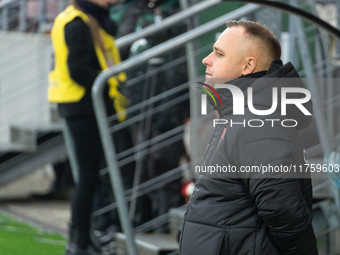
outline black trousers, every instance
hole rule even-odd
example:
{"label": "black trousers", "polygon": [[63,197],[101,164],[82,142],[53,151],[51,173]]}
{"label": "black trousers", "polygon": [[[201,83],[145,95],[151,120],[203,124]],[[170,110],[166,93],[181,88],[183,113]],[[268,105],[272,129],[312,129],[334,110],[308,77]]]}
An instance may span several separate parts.
{"label": "black trousers", "polygon": [[[78,243],[83,244],[91,243],[90,238],[91,215],[93,207],[94,198],[99,178],[99,172],[103,167],[104,154],[102,145],[96,120],[94,116],[86,117],[72,117],[64,118],[69,129],[75,152],[79,173],[79,179],[74,191],[72,202],[72,226],[77,232]],[[129,128],[124,128],[112,134],[117,154],[132,147],[132,143],[131,134]],[[125,189],[131,188],[133,183],[135,164],[133,161],[121,167],[121,172]],[[104,204],[100,201],[96,201],[97,207],[101,205],[105,207],[105,193],[113,193],[110,184],[101,186],[101,192],[103,197],[97,199],[103,200]],[[119,219],[116,211],[114,211],[110,224],[116,225],[119,230],[120,228]],[[110,202],[114,202],[113,198]]]}
{"label": "black trousers", "polygon": [[71,212],[72,227],[77,231],[78,238],[77,242],[85,244],[90,242],[90,227],[93,199],[99,175],[99,171],[101,167],[101,162],[103,159],[103,150],[99,133],[95,117],[93,116],[89,116],[87,117],[69,117],[65,119],[73,141],[74,150],[76,155],[76,159],[79,171],[79,180],[75,187],[72,201]]}

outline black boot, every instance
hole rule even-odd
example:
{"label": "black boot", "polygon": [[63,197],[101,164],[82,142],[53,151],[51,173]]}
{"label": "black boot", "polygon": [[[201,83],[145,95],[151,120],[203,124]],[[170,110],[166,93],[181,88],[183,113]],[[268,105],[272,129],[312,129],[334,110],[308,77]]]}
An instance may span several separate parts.
{"label": "black boot", "polygon": [[99,249],[93,245],[88,233],[83,233],[71,226],[69,232],[69,239],[68,243],[66,247],[65,255],[101,255],[101,253]]}

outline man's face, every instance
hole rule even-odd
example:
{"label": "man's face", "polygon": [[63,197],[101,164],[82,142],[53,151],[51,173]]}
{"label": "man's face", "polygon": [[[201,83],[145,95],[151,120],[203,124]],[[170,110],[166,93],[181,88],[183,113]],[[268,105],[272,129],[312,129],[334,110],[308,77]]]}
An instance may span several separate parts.
{"label": "man's face", "polygon": [[244,66],[247,54],[247,42],[244,38],[244,28],[240,27],[233,27],[225,29],[213,46],[213,51],[207,57],[203,59],[202,63],[206,66],[206,83],[210,85],[214,86],[214,84],[221,84],[227,81],[241,76],[244,69]]}

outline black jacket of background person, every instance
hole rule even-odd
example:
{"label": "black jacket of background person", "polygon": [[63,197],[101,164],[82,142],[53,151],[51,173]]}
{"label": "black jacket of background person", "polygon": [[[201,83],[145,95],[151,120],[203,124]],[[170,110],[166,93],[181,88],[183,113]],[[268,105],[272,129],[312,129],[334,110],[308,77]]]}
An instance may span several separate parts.
{"label": "black jacket of background person", "polygon": [[[94,112],[91,94],[91,89],[96,78],[101,71],[101,68],[96,54],[92,37],[89,26],[80,18],[76,18],[65,26],[65,39],[69,53],[67,61],[69,71],[72,79],[79,84],[86,88],[85,96],[78,102],[57,104],[59,112],[62,117],[89,116],[93,116]],[[108,33],[114,36],[116,32],[116,25],[108,16],[108,10],[102,8],[87,1],[77,1],[85,13],[90,14],[95,18],[96,18],[100,26]],[[108,86],[106,86],[104,90],[104,98],[107,111],[109,115],[113,115],[115,112],[112,101],[108,95]]]}
{"label": "black jacket of background person", "polygon": [[[182,227],[180,243],[180,255],[218,255],[222,254],[235,255],[270,255],[283,254],[287,255],[318,254],[314,232],[311,224],[312,220],[312,188],[310,174],[306,174],[301,178],[298,173],[293,174],[277,173],[273,176],[265,175],[261,173],[217,173],[213,176],[205,175],[200,177],[197,181],[195,190],[189,202]],[[234,165],[238,170],[242,166],[251,166],[270,165],[275,166],[292,164],[297,166],[305,164],[305,156],[298,131],[308,126],[311,121],[311,116],[306,116],[294,106],[287,108],[287,116],[281,116],[280,107],[280,91],[278,99],[278,109],[270,116],[258,116],[251,113],[246,104],[245,109],[245,115],[232,115],[232,104],[231,95],[228,89],[216,89],[222,100],[223,106],[218,109],[221,119],[232,119],[239,122],[251,119],[294,119],[298,121],[299,126],[285,128],[279,123],[273,127],[266,125],[260,128],[238,125],[230,127],[230,124],[216,126],[208,145],[203,165],[208,166],[218,165],[223,166]],[[255,109],[269,109],[272,104],[272,87],[303,87],[303,83],[294,67],[289,63],[283,66],[281,60],[276,59],[271,65],[268,71],[254,74],[228,82],[241,88],[246,97],[247,87],[252,86]],[[312,105],[310,101],[303,105],[312,113]],[[280,78],[296,78],[285,83]],[[305,97],[300,93],[296,96]],[[223,134],[225,127],[227,131]]]}

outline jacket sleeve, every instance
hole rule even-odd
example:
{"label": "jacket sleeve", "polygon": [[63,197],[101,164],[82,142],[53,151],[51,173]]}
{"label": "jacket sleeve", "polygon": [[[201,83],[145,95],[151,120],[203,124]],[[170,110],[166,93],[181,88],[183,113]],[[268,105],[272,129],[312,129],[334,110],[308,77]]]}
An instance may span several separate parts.
{"label": "jacket sleeve", "polygon": [[96,59],[93,59],[93,55],[95,58],[95,54],[93,42],[89,27],[85,23],[81,18],[76,18],[65,26],[65,40],[68,47],[68,57],[67,62],[71,78],[79,84],[83,86],[87,89],[91,88],[95,79],[100,71],[95,67],[95,63]]}
{"label": "jacket sleeve", "polygon": [[[292,169],[294,165],[303,164],[303,162],[299,162],[296,156],[300,153],[294,141],[287,134],[286,130],[279,128],[253,128],[248,127],[241,129],[234,144],[234,148],[233,157],[235,165],[240,168],[242,166],[257,166],[260,172],[256,172],[240,173],[243,182],[258,208],[258,212],[267,226],[275,243],[283,255],[303,255],[317,254],[316,241],[312,225],[312,212],[308,207],[298,178]],[[261,166],[286,167],[286,171],[290,166],[291,172],[285,172],[281,170],[276,173],[263,173]]]}

